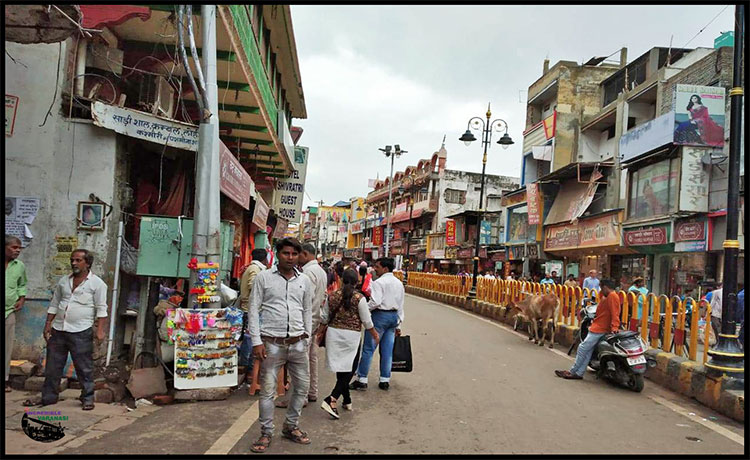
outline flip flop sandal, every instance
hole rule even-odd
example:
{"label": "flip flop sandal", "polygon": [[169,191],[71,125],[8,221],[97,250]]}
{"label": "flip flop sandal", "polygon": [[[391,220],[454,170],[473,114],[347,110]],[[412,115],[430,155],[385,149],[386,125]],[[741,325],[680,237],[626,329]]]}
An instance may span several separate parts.
{"label": "flip flop sandal", "polygon": [[271,444],[271,436],[263,435],[251,445],[250,450],[255,453],[264,453]]}
{"label": "flip flop sandal", "polygon": [[296,443],[303,444],[310,444],[311,440],[307,437],[307,433],[303,431],[298,428],[295,428],[290,430],[285,428],[282,432],[283,437],[291,440]]}

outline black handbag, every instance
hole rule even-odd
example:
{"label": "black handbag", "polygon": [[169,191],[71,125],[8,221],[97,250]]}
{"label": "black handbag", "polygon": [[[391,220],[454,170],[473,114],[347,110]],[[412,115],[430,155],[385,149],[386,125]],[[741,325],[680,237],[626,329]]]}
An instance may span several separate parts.
{"label": "black handbag", "polygon": [[410,336],[395,336],[394,341],[391,372],[411,372],[413,367],[412,351],[410,341]]}

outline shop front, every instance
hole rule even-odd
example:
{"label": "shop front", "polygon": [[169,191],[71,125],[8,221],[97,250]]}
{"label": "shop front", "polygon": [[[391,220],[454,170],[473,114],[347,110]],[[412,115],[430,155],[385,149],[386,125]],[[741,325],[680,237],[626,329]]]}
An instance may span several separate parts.
{"label": "shop front", "polygon": [[620,233],[618,227],[621,213],[619,210],[579,219],[574,223],[562,223],[545,227],[544,249],[557,263],[549,263],[556,268],[562,268],[562,273],[558,272],[558,276],[563,280],[571,273],[580,281],[593,269],[597,270],[601,277],[609,278],[614,275],[610,258],[615,255],[630,254],[634,252],[621,247]]}
{"label": "shop front", "polygon": [[645,266],[645,280],[647,289],[657,295],[668,294],[668,282],[670,267],[670,259],[675,254],[674,245],[671,241],[671,222],[665,222],[628,227],[623,228],[623,242],[626,248],[633,250],[646,257]]}

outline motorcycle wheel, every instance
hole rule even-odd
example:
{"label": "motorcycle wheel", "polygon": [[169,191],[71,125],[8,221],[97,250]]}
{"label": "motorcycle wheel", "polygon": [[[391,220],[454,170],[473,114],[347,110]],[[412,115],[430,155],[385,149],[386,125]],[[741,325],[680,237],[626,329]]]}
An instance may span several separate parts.
{"label": "motorcycle wheel", "polygon": [[628,388],[635,392],[640,392],[644,389],[645,383],[644,376],[641,374],[633,374],[630,378],[628,384]]}

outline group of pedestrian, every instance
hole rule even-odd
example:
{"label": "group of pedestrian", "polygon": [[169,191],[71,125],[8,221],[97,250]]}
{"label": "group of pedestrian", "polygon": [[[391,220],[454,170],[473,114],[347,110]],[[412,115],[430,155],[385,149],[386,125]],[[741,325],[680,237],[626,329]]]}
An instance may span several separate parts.
{"label": "group of pedestrian", "polygon": [[[81,388],[80,400],[83,410],[92,410],[94,406],[93,352],[95,344],[103,343],[105,337],[107,310],[107,286],[102,279],[91,271],[94,260],[94,254],[85,249],[75,249],[70,256],[71,274],[62,276],[54,288],[53,295],[48,308],[46,322],[42,333],[47,347],[44,374],[45,378],[42,390],[41,405],[50,405],[58,402],[60,383],[67,360],[70,354]],[[6,393],[11,391],[9,379],[10,362],[15,336],[16,313],[23,308],[27,292],[27,279],[25,265],[18,258],[22,249],[22,242],[16,236],[5,235],[5,371]],[[25,405],[37,405],[32,400],[26,400]]]}
{"label": "group of pedestrian", "polygon": [[[354,410],[349,389],[366,390],[369,367],[375,350],[380,344],[380,389],[389,390],[394,337],[400,334],[400,326],[404,318],[403,308],[404,290],[402,283],[393,275],[394,263],[392,258],[379,258],[373,267],[377,277],[374,281],[366,266],[335,264],[332,277],[316,261],[316,248],[309,244],[301,245],[295,238],[283,238],[276,243],[277,265],[261,271],[256,275],[249,294],[248,331],[254,358],[261,362],[259,375],[260,387],[259,420],[262,435],[251,445],[252,452],[263,453],[270,446],[274,432],[273,415],[274,406],[287,408],[282,436],[300,444],[310,444],[310,437],[298,425],[303,406],[318,399],[318,342],[325,340],[326,368],[336,374],[336,383],[330,394],[323,399],[321,406],[333,419],[339,419],[338,400],[343,397],[342,405],[345,410]],[[286,366],[290,381],[289,401],[273,404],[279,369]],[[363,325],[365,333],[359,358],[360,336]]]}

